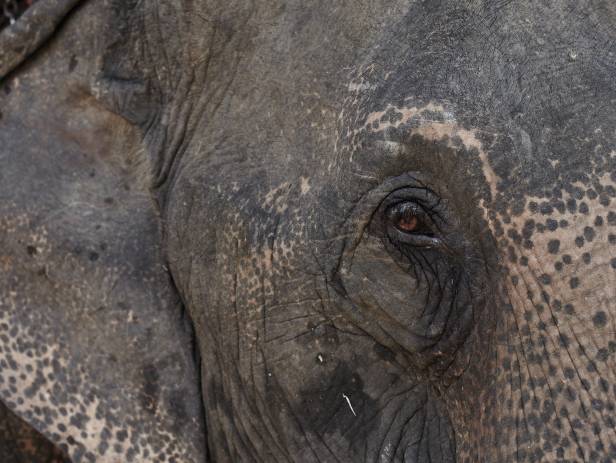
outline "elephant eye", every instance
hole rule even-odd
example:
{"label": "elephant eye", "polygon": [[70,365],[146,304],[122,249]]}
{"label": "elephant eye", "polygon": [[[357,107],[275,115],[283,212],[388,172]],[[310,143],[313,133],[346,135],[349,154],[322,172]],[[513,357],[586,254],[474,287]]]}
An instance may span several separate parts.
{"label": "elephant eye", "polygon": [[422,223],[418,206],[412,202],[406,201],[408,202],[401,202],[388,208],[386,212],[389,223],[402,232],[409,233],[417,232],[420,228],[424,228]]}
{"label": "elephant eye", "polygon": [[385,211],[385,220],[387,224],[387,232],[390,238],[395,241],[420,247],[432,248],[440,246],[442,244],[441,240],[434,231],[431,225],[431,220],[422,207],[413,201],[401,201],[388,207]]}

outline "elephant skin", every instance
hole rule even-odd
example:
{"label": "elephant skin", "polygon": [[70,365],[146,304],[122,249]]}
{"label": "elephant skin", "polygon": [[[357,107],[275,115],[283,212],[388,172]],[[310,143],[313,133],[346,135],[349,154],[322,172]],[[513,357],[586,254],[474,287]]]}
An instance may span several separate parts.
{"label": "elephant skin", "polygon": [[500,1],[487,0],[221,1],[88,1],[77,7],[45,45],[1,81],[0,264],[8,277],[0,282],[0,398],[15,413],[67,452],[72,461],[239,462],[505,462],[616,461],[616,336],[616,3],[598,0]]}

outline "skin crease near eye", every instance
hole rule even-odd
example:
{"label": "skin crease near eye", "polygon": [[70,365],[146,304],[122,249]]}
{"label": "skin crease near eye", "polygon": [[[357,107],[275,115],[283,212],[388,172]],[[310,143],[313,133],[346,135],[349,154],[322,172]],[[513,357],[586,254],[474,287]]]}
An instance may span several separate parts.
{"label": "skin crease near eye", "polygon": [[[352,318],[358,313],[357,323],[396,354],[399,362],[410,362],[412,371],[424,371],[437,378],[446,370],[452,358],[449,354],[456,351],[465,340],[473,318],[474,306],[480,298],[476,296],[470,282],[475,280],[475,267],[465,265],[466,256],[474,255],[474,251],[459,231],[458,222],[447,191],[428,179],[419,180],[410,173],[392,179],[367,196],[365,208],[358,212],[358,217],[370,217],[368,228],[349,248],[339,273],[345,296],[351,300],[353,309],[348,310]],[[378,320],[378,324],[372,324],[371,320]]]}

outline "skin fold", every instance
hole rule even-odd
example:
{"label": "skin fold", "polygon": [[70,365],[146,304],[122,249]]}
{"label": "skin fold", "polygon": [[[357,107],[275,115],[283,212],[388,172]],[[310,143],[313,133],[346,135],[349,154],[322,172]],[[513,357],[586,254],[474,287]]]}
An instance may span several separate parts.
{"label": "skin fold", "polygon": [[24,462],[65,463],[69,461],[60,449],[56,447],[33,428],[13,414],[3,403],[0,412],[1,419],[0,422],[0,457],[3,461],[19,463]]}
{"label": "skin fold", "polygon": [[147,1],[87,1],[70,14],[49,42],[1,81],[0,265],[8,278],[0,283],[0,400],[75,461],[448,462],[616,461],[614,378],[616,295],[616,7],[605,1],[263,1]]}

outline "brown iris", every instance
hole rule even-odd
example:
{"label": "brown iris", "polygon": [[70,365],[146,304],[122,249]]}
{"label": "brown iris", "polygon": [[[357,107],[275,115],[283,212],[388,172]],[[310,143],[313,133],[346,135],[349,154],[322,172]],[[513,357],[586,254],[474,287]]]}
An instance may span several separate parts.
{"label": "brown iris", "polygon": [[395,226],[402,231],[407,232],[411,232],[416,230],[419,224],[419,220],[416,215],[412,215],[407,213],[407,214],[399,218]]}

